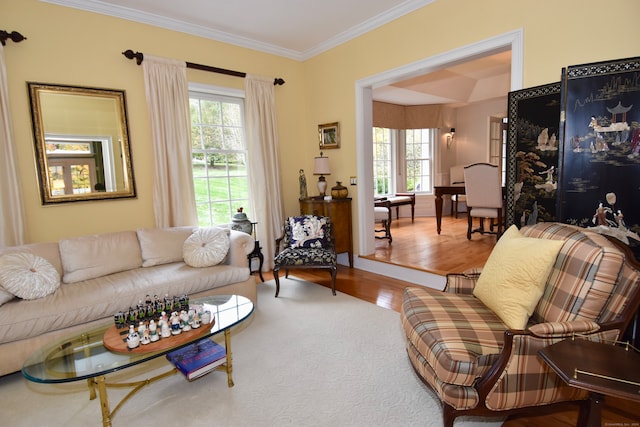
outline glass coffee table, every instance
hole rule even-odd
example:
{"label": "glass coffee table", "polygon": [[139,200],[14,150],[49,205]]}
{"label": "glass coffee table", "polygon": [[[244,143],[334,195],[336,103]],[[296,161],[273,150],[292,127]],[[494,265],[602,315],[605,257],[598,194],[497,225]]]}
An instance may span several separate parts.
{"label": "glass coffee table", "polygon": [[[202,339],[223,333],[226,350],[226,362],[217,368],[227,373],[228,386],[233,387],[232,372],[232,359],[230,333],[232,327],[241,323],[251,315],[254,309],[253,303],[246,297],[235,295],[222,295],[195,299],[190,301],[190,305],[201,305],[212,313],[212,324],[201,326],[210,329],[196,335],[192,339],[182,340],[174,346],[169,346],[157,351],[141,352],[114,352],[107,349],[103,342],[103,336],[113,326],[113,322],[52,343],[40,349],[29,357],[22,368],[23,377],[31,381],[41,383],[62,383],[83,380],[87,380],[89,389],[89,398],[93,401],[98,396],[100,400],[103,426],[111,426],[111,421],[124,402],[146,385],[176,373],[176,368],[144,380],[122,383],[111,383],[107,381],[106,375],[164,356],[169,352]],[[107,391],[107,387],[118,388],[133,388],[111,411]]]}

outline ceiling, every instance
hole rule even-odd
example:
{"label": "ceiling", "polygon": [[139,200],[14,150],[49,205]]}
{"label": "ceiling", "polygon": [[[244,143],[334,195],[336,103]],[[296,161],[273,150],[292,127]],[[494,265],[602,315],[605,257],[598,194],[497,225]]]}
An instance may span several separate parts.
{"label": "ceiling", "polygon": [[[224,42],[302,61],[319,54],[435,1],[447,0],[258,0],[190,0],[186,2],[175,0],[41,0],[46,2],[112,16]],[[450,104],[457,106],[507,95],[510,85],[510,52],[503,52],[450,67],[374,90],[374,100],[404,105],[435,104]]]}

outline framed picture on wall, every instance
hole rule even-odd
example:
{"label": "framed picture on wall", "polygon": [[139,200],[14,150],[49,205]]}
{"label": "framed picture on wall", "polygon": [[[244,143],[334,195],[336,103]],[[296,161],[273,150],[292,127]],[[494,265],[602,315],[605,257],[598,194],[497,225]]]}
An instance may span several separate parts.
{"label": "framed picture on wall", "polygon": [[563,71],[563,142],[560,153],[561,157],[559,185],[559,217],[562,222],[578,225],[616,238],[628,244],[638,257],[640,245],[640,159],[640,57],[566,67]]}
{"label": "framed picture on wall", "polygon": [[319,138],[319,145],[320,149],[340,148],[340,140],[339,123],[334,121],[334,123],[322,124],[318,126]]}
{"label": "framed picture on wall", "polygon": [[559,137],[561,97],[561,82],[553,83],[515,91],[509,93],[508,101],[509,113],[507,147],[507,206],[506,219],[507,227],[515,223],[519,227],[538,222],[556,220],[557,183],[559,151]]}

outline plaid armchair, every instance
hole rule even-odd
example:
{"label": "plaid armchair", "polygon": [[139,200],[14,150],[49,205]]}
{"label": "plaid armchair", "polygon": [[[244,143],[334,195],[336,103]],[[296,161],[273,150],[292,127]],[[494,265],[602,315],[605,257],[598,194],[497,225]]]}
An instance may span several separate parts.
{"label": "plaid armchair", "polygon": [[276,245],[273,273],[276,284],[276,290],[275,297],[278,297],[280,288],[279,277],[280,268],[285,268],[285,277],[288,277],[289,269],[300,268],[313,268],[328,269],[331,274],[331,281],[332,293],[336,296],[335,285],[337,270],[337,256],[335,250],[335,239],[333,235],[333,226],[329,217],[310,215],[288,217],[284,223],[282,237],[276,239]]}
{"label": "plaid armchair", "polygon": [[443,404],[444,426],[453,426],[454,419],[461,415],[500,416],[538,406],[573,401],[588,402],[588,392],[566,385],[536,354],[542,348],[578,334],[586,335],[590,341],[607,341],[619,339],[632,319],[640,304],[640,286],[638,265],[629,251],[603,236],[578,227],[556,223],[541,223],[521,229],[523,236],[564,241],[547,280],[542,296],[525,329],[510,329],[472,293],[482,269],[474,269],[461,274],[449,274],[444,292],[426,288],[408,288],[404,291],[401,317],[409,359],[419,377],[435,392]]}

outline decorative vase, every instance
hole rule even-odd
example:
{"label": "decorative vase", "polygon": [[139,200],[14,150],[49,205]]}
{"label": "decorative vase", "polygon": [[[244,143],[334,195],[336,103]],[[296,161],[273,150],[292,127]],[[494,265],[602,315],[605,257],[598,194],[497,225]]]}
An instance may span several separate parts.
{"label": "decorative vase", "polygon": [[237,211],[237,213],[233,216],[232,220],[231,229],[249,234],[251,234],[252,230],[252,226],[251,222],[243,211],[241,206]]}
{"label": "decorative vase", "polygon": [[333,198],[339,199],[346,198],[348,195],[348,189],[344,186],[342,185],[340,181],[336,181],[336,186],[332,187],[331,192],[332,199]]}

